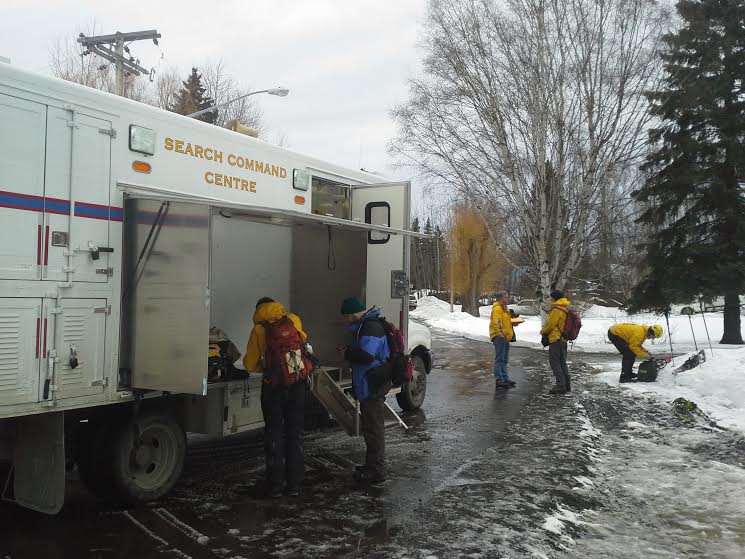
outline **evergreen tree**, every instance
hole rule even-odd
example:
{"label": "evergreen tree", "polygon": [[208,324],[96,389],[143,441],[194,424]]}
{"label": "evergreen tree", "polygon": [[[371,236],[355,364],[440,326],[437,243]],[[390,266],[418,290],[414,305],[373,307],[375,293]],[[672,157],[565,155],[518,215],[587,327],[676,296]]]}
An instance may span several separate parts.
{"label": "evergreen tree", "polygon": [[638,220],[650,229],[643,245],[645,249],[643,278],[633,291],[633,308],[665,309],[670,302],[685,302],[700,297],[706,300],[725,295],[723,343],[743,343],[740,327],[739,294],[745,291],[745,153],[743,142],[745,135],[745,4],[740,0],[680,0],[676,8],[685,25],[680,30],[665,36],[666,49],[662,56],[666,72],[664,89],[650,94],[651,108],[661,125],[650,133],[656,149],[641,168],[649,174],[646,184],[633,195],[645,208]]}
{"label": "evergreen tree", "polygon": [[[192,67],[191,73],[186,81],[182,82],[183,86],[176,96],[176,98],[169,110],[183,115],[187,115],[214,105],[214,100],[209,97],[206,93],[206,89],[202,84],[202,77],[196,67]],[[214,125],[217,116],[217,111],[210,111],[195,118]]]}

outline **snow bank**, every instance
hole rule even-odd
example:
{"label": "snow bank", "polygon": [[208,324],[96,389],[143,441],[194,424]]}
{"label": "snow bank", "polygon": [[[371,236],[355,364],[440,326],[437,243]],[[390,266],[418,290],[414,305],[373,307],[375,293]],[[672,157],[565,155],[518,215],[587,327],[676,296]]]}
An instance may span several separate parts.
{"label": "snow bank", "polygon": [[699,367],[673,375],[674,369],[682,364],[689,355],[675,358],[674,365],[669,365],[659,373],[657,381],[652,383],[632,383],[618,384],[620,362],[614,366],[605,365],[598,379],[609,384],[618,385],[626,389],[645,394],[658,395],[669,401],[682,397],[695,402],[701,410],[722,427],[745,432],[745,348],[714,350],[713,357],[710,351],[706,351],[707,361]]}
{"label": "snow bank", "polygon": [[[717,313],[698,314],[691,318],[690,324],[688,317],[677,314],[669,317],[670,327],[669,332],[664,316],[649,314],[630,315],[617,308],[592,305],[582,313],[582,321],[583,325],[578,338],[571,347],[571,351],[590,352],[616,352],[615,348],[607,339],[608,328],[615,323],[628,322],[643,324],[661,324],[666,332],[662,339],[648,341],[645,345],[651,352],[662,355],[670,353],[670,335],[672,335],[673,348],[675,352],[686,352],[709,347],[707,336],[707,328],[713,347],[730,350],[734,346],[721,346],[718,342],[722,335],[723,325],[722,315]],[[419,299],[417,309],[410,313],[411,317],[433,327],[475,340],[489,341],[489,321],[491,306],[480,307],[480,317],[474,317],[466,313],[462,313],[460,305],[455,305],[453,314],[448,303],[431,296]],[[539,316],[521,316],[526,322],[516,327],[517,345],[540,347],[540,334],[541,320]]]}

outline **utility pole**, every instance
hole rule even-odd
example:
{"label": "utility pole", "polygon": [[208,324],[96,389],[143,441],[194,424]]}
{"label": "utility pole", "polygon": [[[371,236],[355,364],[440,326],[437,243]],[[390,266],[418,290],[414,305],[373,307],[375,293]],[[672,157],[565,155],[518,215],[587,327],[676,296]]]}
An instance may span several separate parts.
{"label": "utility pole", "polygon": [[117,95],[124,96],[125,74],[138,76],[142,74],[151,74],[148,70],[139,65],[139,61],[130,56],[125,58],[125,50],[129,55],[129,49],[126,43],[142,40],[151,40],[157,45],[161,34],[154,30],[136,32],[122,33],[117,31],[115,34],[86,37],[82,32],[77,40],[85,49],[83,55],[95,54],[115,64],[115,87]]}

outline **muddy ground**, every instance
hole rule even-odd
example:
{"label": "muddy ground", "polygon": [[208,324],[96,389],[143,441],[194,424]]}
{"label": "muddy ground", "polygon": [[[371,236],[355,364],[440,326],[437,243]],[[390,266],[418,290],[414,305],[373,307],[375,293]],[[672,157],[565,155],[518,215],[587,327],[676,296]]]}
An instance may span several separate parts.
{"label": "muddy ground", "polygon": [[[387,433],[388,481],[379,488],[359,487],[351,478],[352,467],[362,459],[364,443],[331,427],[311,431],[306,436],[307,474],[301,497],[269,500],[262,496],[263,457],[260,435],[191,444],[183,477],[169,497],[145,507],[127,508],[94,500],[74,479],[70,484],[66,505],[57,517],[46,517],[5,504],[1,506],[0,558],[190,558],[345,557],[415,558],[582,557],[745,557],[745,443],[740,435],[720,429],[700,417],[676,417],[667,403],[639,397],[594,381],[595,371],[574,354],[572,395],[548,396],[552,380],[543,352],[513,347],[510,361],[516,389],[495,389],[491,375],[492,345],[435,333],[433,343],[435,361],[423,410],[404,416],[410,429],[391,428]],[[593,356],[592,363],[605,361],[615,367],[614,357]]]}

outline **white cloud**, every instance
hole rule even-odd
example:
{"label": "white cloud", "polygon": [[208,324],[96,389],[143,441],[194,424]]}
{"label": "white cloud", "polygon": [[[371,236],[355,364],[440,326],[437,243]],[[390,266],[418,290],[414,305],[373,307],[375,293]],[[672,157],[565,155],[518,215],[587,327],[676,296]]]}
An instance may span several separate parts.
{"label": "white cloud", "polygon": [[[84,0],[4,0],[0,9],[4,29],[0,39],[0,53],[22,68],[48,73],[47,61],[50,47],[61,37],[72,35],[95,20],[102,33],[156,29],[163,35],[160,44],[168,63],[178,66],[183,72],[209,58],[222,58],[228,69],[241,83],[260,89],[282,84],[292,90],[285,99],[266,96],[259,97],[269,129],[285,133],[292,148],[351,168],[363,167],[383,172],[391,167],[385,148],[395,130],[388,111],[406,99],[406,82],[420,57],[415,45],[426,0],[242,0],[203,2],[163,2],[135,0],[122,4]],[[150,42],[132,44],[132,53],[147,67],[158,65],[161,51]]]}

